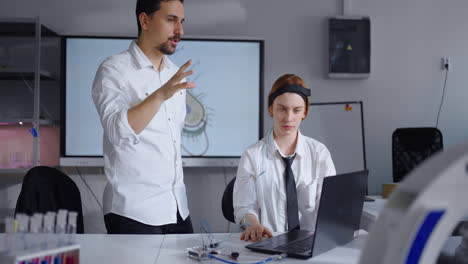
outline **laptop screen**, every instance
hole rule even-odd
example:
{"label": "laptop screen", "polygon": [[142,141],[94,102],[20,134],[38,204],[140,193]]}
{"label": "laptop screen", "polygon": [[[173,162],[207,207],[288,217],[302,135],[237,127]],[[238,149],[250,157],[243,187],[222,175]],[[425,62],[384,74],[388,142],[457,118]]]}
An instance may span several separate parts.
{"label": "laptop screen", "polygon": [[337,175],[337,176],[326,177],[324,180],[316,222],[315,238],[313,252],[314,256],[331,249],[345,244],[351,241],[354,237],[355,231],[359,229],[364,200],[366,192],[368,170],[361,171]]}

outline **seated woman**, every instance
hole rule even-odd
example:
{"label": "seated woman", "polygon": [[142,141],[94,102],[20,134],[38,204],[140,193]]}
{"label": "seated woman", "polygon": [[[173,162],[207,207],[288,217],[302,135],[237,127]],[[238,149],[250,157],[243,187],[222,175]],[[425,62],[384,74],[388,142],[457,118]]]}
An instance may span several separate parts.
{"label": "seated woman", "polygon": [[300,124],[308,116],[310,89],[306,88],[302,78],[292,74],[286,74],[275,81],[269,94],[268,101],[268,111],[274,122],[273,130],[264,138],[251,146],[243,153],[238,168],[233,194],[233,201],[235,220],[245,228],[240,240],[255,241],[261,240],[265,236],[271,237],[273,232],[281,232],[298,229],[314,230],[318,202],[324,177],[335,175],[336,171],[329,151],[323,144],[312,138],[302,135],[299,130]]}

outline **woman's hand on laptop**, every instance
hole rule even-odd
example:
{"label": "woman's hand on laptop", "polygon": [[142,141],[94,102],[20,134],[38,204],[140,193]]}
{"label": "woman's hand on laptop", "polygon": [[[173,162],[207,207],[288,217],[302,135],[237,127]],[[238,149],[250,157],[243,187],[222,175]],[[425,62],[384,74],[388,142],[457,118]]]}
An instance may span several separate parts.
{"label": "woman's hand on laptop", "polygon": [[270,230],[262,225],[254,215],[250,214],[246,215],[242,224],[245,229],[240,238],[242,240],[247,241],[251,240],[253,242],[260,241],[265,237],[272,237],[272,234]]}
{"label": "woman's hand on laptop", "polygon": [[259,223],[259,224],[248,227],[241,235],[240,239],[245,241],[249,241],[250,240],[253,242],[260,241],[265,237],[272,237],[272,234],[270,230]]}

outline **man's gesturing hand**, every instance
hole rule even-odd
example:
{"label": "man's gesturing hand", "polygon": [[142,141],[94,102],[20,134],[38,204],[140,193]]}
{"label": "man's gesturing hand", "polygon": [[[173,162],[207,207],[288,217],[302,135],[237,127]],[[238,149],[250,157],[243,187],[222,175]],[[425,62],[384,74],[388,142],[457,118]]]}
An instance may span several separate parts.
{"label": "man's gesturing hand", "polygon": [[183,89],[190,89],[195,87],[195,83],[191,82],[181,82],[184,78],[193,74],[193,70],[185,71],[192,63],[192,60],[190,60],[180,67],[180,68],[168,82],[166,83],[159,89],[155,92],[160,93],[160,94],[164,100],[171,98],[174,94]]}

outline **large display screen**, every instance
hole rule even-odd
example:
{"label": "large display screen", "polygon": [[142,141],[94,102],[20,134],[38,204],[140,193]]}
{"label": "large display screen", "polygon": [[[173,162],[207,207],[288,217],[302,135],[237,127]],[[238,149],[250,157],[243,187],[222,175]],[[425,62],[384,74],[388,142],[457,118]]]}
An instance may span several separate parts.
{"label": "large display screen", "polygon": [[[262,67],[263,41],[251,40],[183,39],[170,59],[179,67],[188,60],[192,59],[195,72],[189,79],[196,83],[197,87],[187,92],[187,114],[182,135],[183,157],[239,157],[248,146],[259,140],[262,135],[262,92],[263,74]],[[92,86],[96,71],[100,64],[108,57],[128,49],[133,39],[127,38],[85,37],[65,37],[64,42],[64,60],[65,66],[62,108],[64,121],[62,127],[62,157],[98,157],[103,155],[103,131],[91,95]]]}

